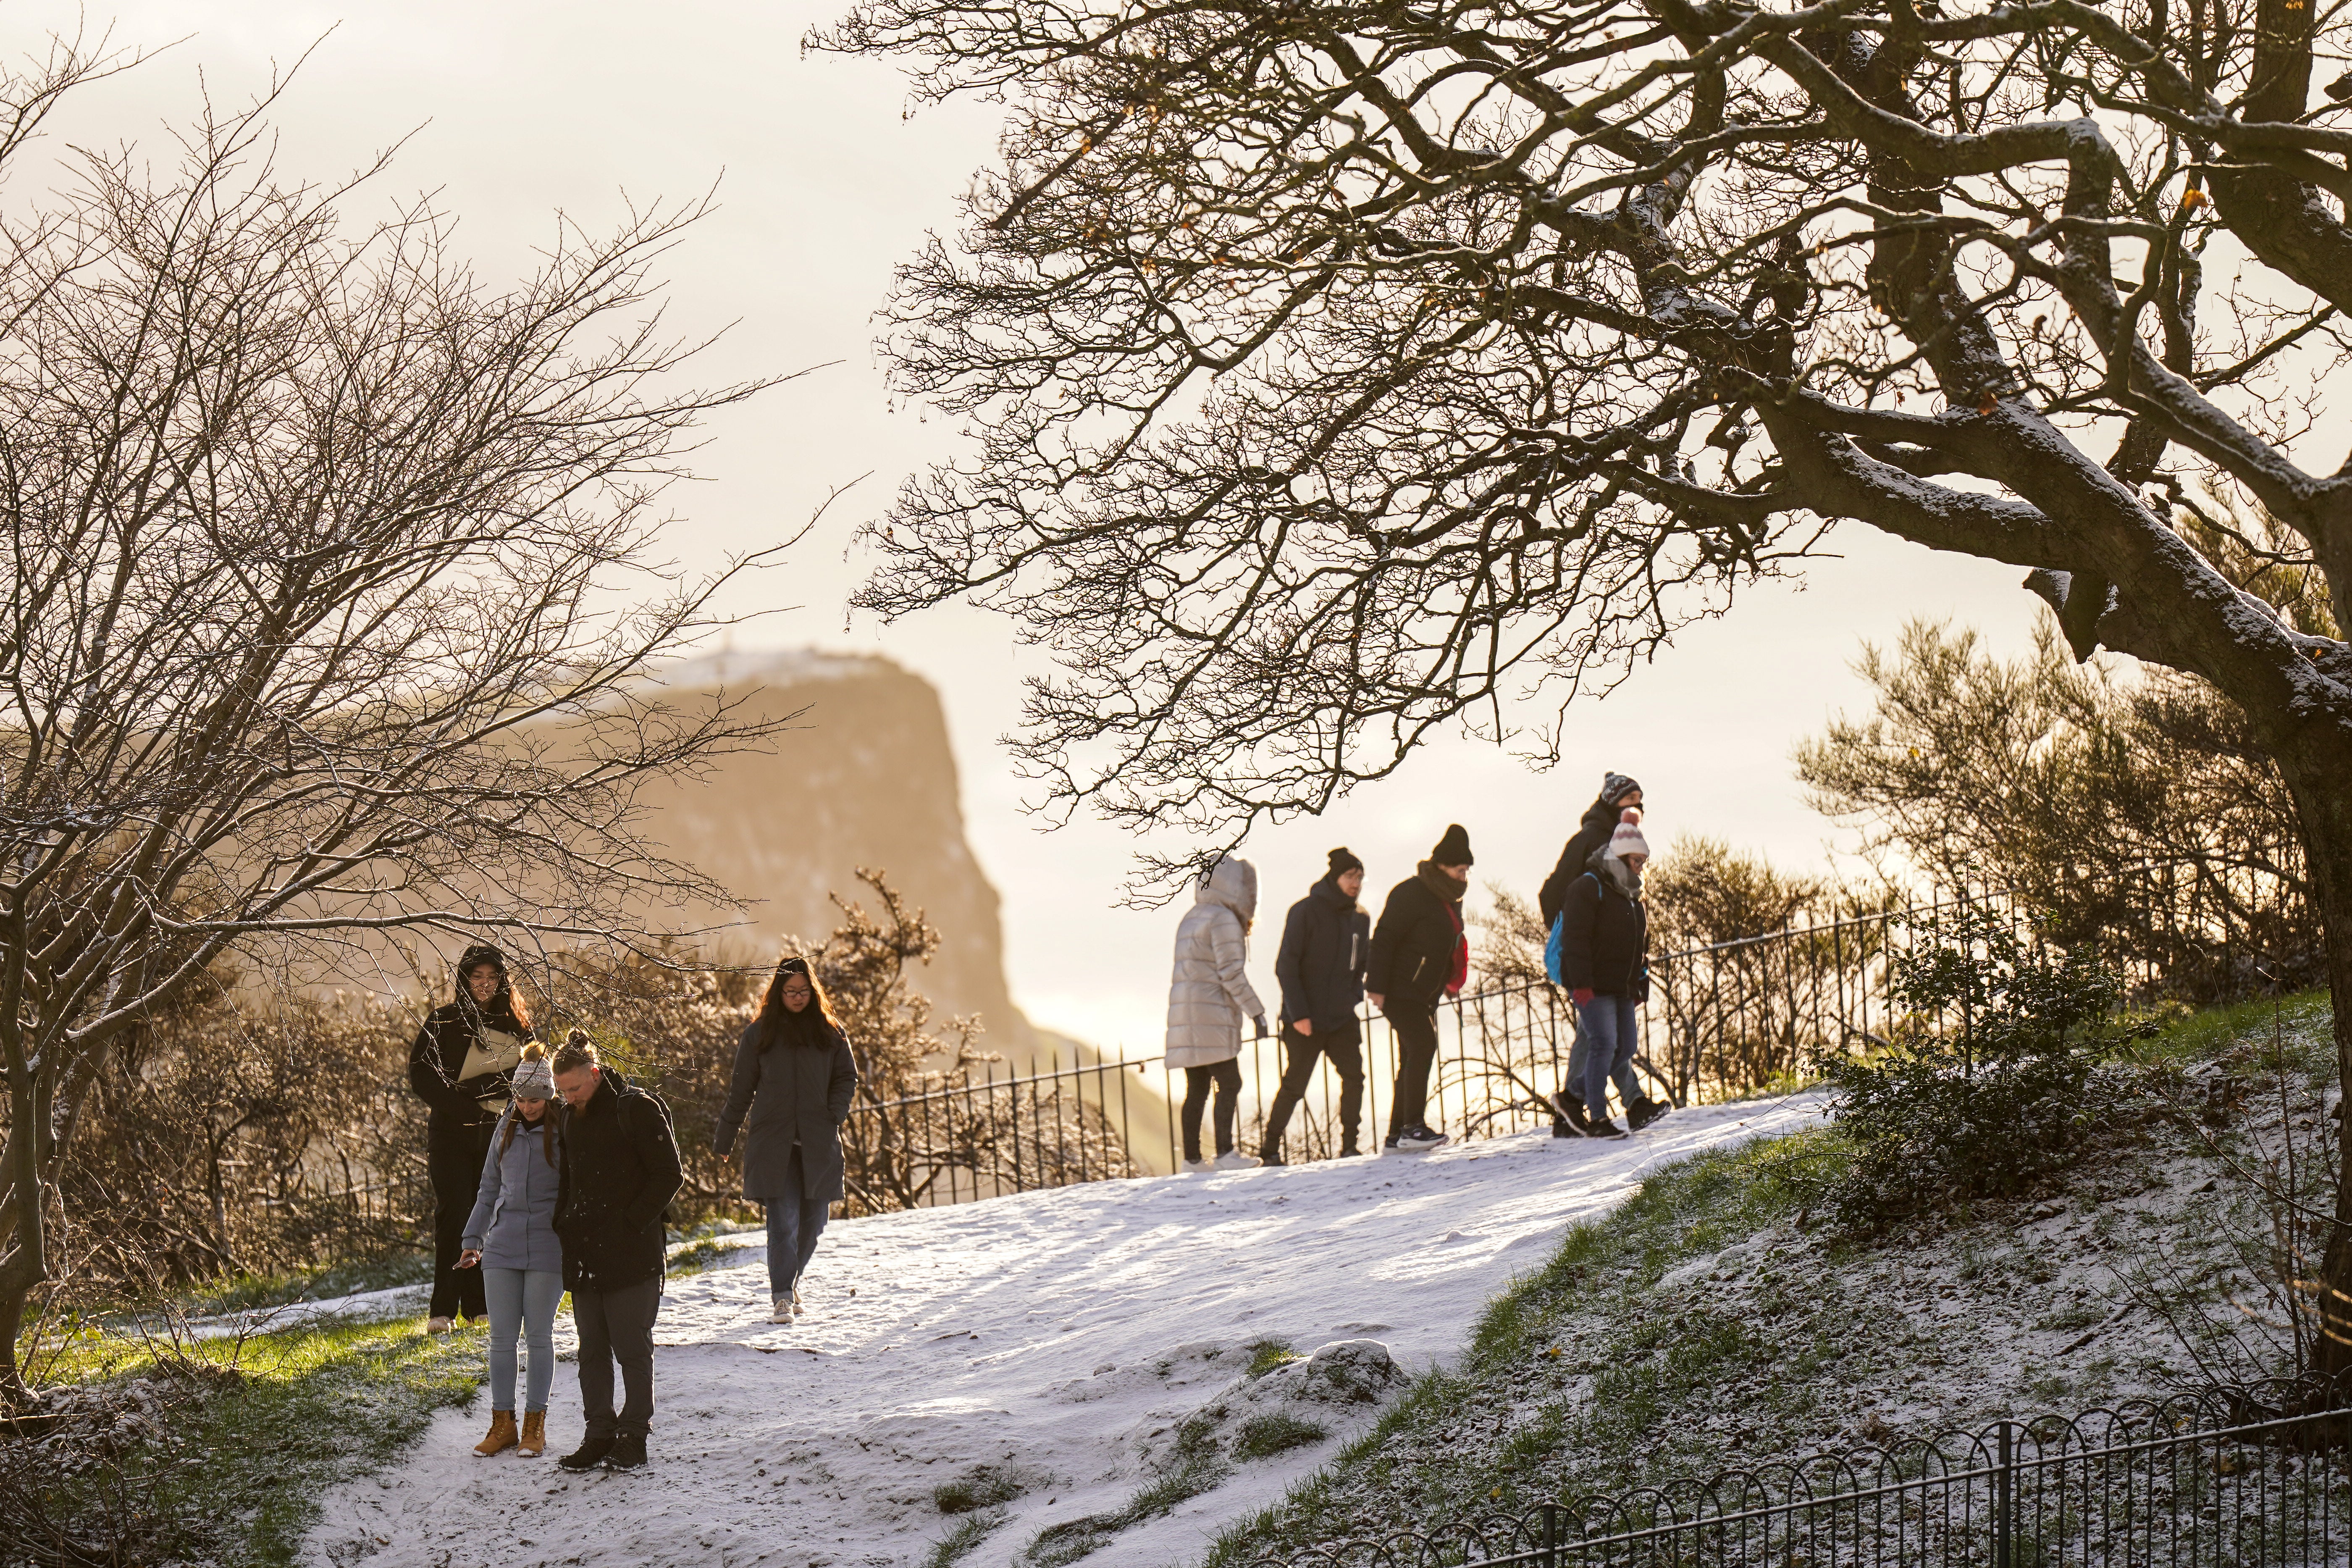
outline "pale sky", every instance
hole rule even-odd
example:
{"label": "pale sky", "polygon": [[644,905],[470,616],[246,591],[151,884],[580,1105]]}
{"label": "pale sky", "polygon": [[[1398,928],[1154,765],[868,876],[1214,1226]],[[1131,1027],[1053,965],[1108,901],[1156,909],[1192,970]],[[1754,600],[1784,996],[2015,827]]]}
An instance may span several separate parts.
{"label": "pale sky", "polygon": [[[740,609],[800,606],[738,635],[736,647],[815,645],[884,652],[937,684],[950,719],[973,849],[1003,894],[1010,985],[1034,1020],[1108,1048],[1157,1051],[1175,912],[1118,909],[1131,845],[1100,823],[1037,833],[997,740],[1017,719],[1016,671],[1029,668],[1002,621],[961,608],[887,627],[845,618],[844,602],[868,563],[846,555],[851,530],[880,510],[904,473],[954,447],[953,428],[890,400],[873,348],[873,311],[926,231],[951,227],[954,198],[992,150],[992,114],[977,103],[914,114],[892,67],[800,53],[799,39],[833,5],[395,3],[153,2],[112,11],[119,43],[179,46],[130,75],[89,89],[53,122],[49,144],[150,142],[193,110],[202,83],[224,104],[244,99],[316,41],[320,45],[277,115],[287,170],[329,179],[406,136],[380,200],[436,191],[486,280],[515,276],[561,209],[592,228],[615,222],[626,198],[689,198],[717,182],[720,207],[672,257],[673,320],[685,333],[737,323],[702,373],[713,383],[840,362],[714,420],[696,465],[706,482],[674,492],[676,554],[690,566],[772,543],[809,515],[829,489],[871,471],[789,563],[743,590]],[[1263,832],[1247,846],[1265,890],[1251,973],[1272,1004],[1273,942],[1283,910],[1322,870],[1326,847],[1346,842],[1370,864],[1370,899],[1408,873],[1451,820],[1465,824],[1478,858],[1474,877],[1532,892],[1606,768],[1634,773],[1648,787],[1653,842],[1705,832],[1806,867],[1822,862],[1833,828],[1805,807],[1787,759],[1793,742],[1867,697],[1849,668],[1864,638],[1888,641],[1916,614],[1976,625],[2000,649],[2024,647],[2036,611],[2014,568],[1929,552],[1848,524],[1804,587],[1757,590],[1724,621],[1696,627],[1609,700],[1580,705],[1563,765],[1543,776],[1488,745],[1453,741],[1316,820]],[[32,48],[48,29],[76,26],[75,6],[23,1],[0,11],[0,41]],[[47,176],[35,157],[12,176],[13,197]]]}

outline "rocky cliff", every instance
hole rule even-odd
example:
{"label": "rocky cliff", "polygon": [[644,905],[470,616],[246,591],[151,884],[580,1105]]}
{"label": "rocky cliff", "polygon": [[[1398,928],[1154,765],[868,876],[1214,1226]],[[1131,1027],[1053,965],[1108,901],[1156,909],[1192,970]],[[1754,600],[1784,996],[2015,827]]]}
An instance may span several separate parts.
{"label": "rocky cliff", "polygon": [[828,895],[858,896],[857,867],[879,868],[942,933],[932,964],[911,978],[940,1015],[979,1014],[986,1029],[982,1044],[1025,1066],[1037,1041],[1010,998],[1003,974],[999,897],[971,854],[963,831],[957,772],[938,694],[927,681],[880,657],[803,652],[710,655],[671,669],[664,681],[676,691],[723,690],[754,718],[801,717],[766,750],[723,758],[701,779],[667,782],[646,792],[653,834],[677,857],[720,880],[745,907],[682,910],[689,924],[732,926],[716,946],[731,958],[772,958],[785,935],[820,939],[838,922]]}

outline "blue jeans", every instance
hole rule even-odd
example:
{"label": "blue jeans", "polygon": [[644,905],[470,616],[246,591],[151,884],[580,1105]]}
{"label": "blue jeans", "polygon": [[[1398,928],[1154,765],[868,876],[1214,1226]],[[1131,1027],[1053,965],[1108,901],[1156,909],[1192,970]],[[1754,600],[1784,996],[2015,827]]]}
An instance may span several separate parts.
{"label": "blue jeans", "polygon": [[[1561,1098],[1583,1101],[1586,1097],[1586,1082],[1591,1053],[1590,1034],[1585,1026],[1581,1009],[1576,1009],[1578,1014],[1572,1044],[1564,1079]],[[1647,1097],[1642,1087],[1629,1054],[1610,1074],[1617,1089],[1621,1101],[1628,1108]]]}
{"label": "blue jeans", "polygon": [[830,1201],[804,1197],[802,1150],[796,1145],[788,1163],[784,1191],[764,1205],[767,1237],[767,1263],[772,1297],[788,1295],[807,1266],[829,1218]]}
{"label": "blue jeans", "polygon": [[1591,1037],[1583,1092],[1589,1114],[1597,1121],[1609,1118],[1608,1095],[1611,1080],[1621,1074],[1631,1079],[1633,1058],[1638,1047],[1637,1003],[1630,996],[1601,994],[1578,1007],[1580,1035]]}
{"label": "blue jeans", "polygon": [[516,1342],[520,1328],[529,1345],[525,1412],[535,1412],[546,1409],[554,1363],[552,1325],[562,1290],[561,1271],[481,1267],[480,1272],[490,1321],[488,1354],[493,1409],[513,1411],[517,1365]]}

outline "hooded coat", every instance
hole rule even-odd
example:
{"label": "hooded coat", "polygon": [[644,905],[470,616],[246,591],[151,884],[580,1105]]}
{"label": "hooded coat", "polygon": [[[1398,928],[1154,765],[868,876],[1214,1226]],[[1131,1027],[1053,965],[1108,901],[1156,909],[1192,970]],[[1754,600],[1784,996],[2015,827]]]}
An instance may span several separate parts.
{"label": "hooded coat", "polygon": [[1257,896],[1256,872],[1247,860],[1226,857],[1196,885],[1195,902],[1180,923],[1176,936],[1164,1057],[1169,1068],[1211,1066],[1239,1056],[1243,1020],[1262,1016],[1265,1010],[1245,974],[1248,924],[1254,917]]}
{"label": "hooded coat", "polygon": [[813,1004],[801,1014],[753,1019],[739,1041],[728,1098],[719,1118],[713,1147],[721,1157],[730,1153],[748,1114],[749,1123],[743,1162],[742,1196],[763,1205],[781,1201],[794,1145],[802,1150],[803,1200],[839,1201],[844,1195],[845,1165],[838,1130],[847,1116],[859,1079],[854,1057],[843,1035],[825,1022]]}
{"label": "hooded coat", "polygon": [[505,1115],[515,1122],[511,1142],[505,1138],[505,1117],[492,1136],[474,1208],[463,1230],[462,1247],[481,1251],[480,1267],[552,1271],[562,1268],[561,1247],[553,1226],[562,1173],[550,1156],[544,1141],[555,1137],[557,1110],[552,1103],[537,1125],[521,1120],[511,1109]]}
{"label": "hooded coat", "polygon": [[1339,888],[1335,877],[1326,876],[1288,910],[1276,965],[1283,1023],[1310,1022],[1315,1042],[1358,1038],[1357,1009],[1363,997],[1370,954],[1370,917],[1356,901]]}
{"label": "hooded coat", "polygon": [[564,1106],[559,1126],[559,1197],[554,1225],[562,1247],[564,1285],[571,1289],[613,1290],[660,1275],[666,1260],[664,1215],[684,1179],[667,1110],[654,1095],[629,1083],[611,1067],[604,1067],[594,1091],[582,1107]]}

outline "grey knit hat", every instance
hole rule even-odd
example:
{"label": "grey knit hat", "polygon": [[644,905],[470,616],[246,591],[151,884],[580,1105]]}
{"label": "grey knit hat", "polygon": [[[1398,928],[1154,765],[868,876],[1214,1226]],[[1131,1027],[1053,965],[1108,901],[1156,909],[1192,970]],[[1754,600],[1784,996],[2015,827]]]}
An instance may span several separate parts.
{"label": "grey knit hat", "polygon": [[514,1070],[511,1081],[511,1092],[515,1097],[540,1100],[551,1100],[557,1097],[551,1062],[544,1056],[523,1060]]}

